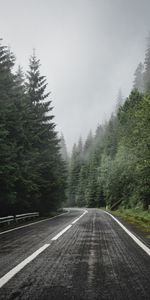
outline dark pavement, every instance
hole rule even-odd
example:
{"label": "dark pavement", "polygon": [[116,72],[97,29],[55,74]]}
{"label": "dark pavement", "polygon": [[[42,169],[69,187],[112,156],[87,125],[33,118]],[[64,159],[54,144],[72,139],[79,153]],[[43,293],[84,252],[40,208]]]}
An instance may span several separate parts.
{"label": "dark pavement", "polygon": [[36,224],[32,226],[13,231],[0,236],[0,278],[30,255],[45,244],[49,243],[51,245],[27,265],[0,289],[0,300],[14,299],[21,300],[39,300],[70,300],[75,299],[80,300],[94,300],[99,299],[122,300],[137,300],[150,299],[150,258],[127,234],[110,216],[97,209],[88,209],[88,214],[86,214],[67,231],[55,241],[51,240],[54,236],[71,223],[83,213],[82,211],[74,210],[67,214],[51,220]]}

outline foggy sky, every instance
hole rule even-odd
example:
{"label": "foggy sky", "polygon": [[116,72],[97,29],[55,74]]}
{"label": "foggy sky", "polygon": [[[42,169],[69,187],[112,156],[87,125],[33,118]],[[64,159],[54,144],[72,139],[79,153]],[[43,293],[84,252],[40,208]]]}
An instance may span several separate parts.
{"label": "foggy sky", "polygon": [[0,0],[0,35],[3,39],[3,43],[9,45],[16,56],[18,64],[22,65],[25,72],[28,67],[28,61],[34,47],[36,49],[36,53],[42,64],[41,71],[47,77],[48,87],[51,92],[51,98],[54,107],[55,121],[57,125],[57,130],[63,132],[69,151],[73,143],[77,141],[80,136],[85,137],[90,129],[95,130],[97,125],[104,122],[110,115],[114,108],[119,88],[121,88],[125,98],[128,95],[132,87],[133,75],[138,63],[144,59],[146,44],[146,38],[150,29],[150,0],[33,0]]}

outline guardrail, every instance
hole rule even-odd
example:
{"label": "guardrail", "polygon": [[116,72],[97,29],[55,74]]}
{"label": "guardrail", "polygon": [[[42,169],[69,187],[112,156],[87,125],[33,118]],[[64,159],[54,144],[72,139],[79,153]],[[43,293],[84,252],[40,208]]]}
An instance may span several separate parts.
{"label": "guardrail", "polygon": [[30,218],[37,217],[39,216],[39,212],[33,212],[35,213],[22,214],[16,215],[15,218],[16,221],[22,219]]}
{"label": "guardrail", "polygon": [[5,217],[0,217],[0,224],[5,223],[11,224],[9,223],[13,221],[14,221],[14,216],[7,216]]}
{"label": "guardrail", "polygon": [[39,216],[39,212],[34,212],[32,213],[24,214],[20,214],[13,216],[0,217],[0,224],[4,224],[5,223],[10,224],[10,222],[12,222],[16,223],[17,221],[31,218],[37,217]]}

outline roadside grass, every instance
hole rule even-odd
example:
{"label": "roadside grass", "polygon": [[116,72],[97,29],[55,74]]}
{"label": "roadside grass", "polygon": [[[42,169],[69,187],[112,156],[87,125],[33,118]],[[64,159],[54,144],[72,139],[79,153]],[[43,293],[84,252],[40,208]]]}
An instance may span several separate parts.
{"label": "roadside grass", "polygon": [[119,208],[118,210],[114,211],[109,210],[109,211],[112,215],[120,217],[129,223],[134,225],[140,229],[145,233],[147,238],[150,239],[150,212],[148,211],[144,211],[140,209],[129,209]]}

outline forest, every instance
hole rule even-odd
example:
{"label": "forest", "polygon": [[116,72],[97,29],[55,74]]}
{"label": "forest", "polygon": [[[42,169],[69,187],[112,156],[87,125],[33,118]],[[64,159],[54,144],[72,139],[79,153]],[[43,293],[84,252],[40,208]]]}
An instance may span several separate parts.
{"label": "forest", "polygon": [[34,52],[30,58],[28,71],[25,76],[20,66],[15,72],[15,58],[9,47],[4,45],[2,40],[0,40],[0,216],[36,211],[40,212],[40,215],[45,215],[52,211],[56,211],[61,205],[61,201],[65,199],[66,176],[66,167],[60,152],[60,142],[55,127],[54,117],[52,113],[53,106],[49,98],[49,94],[47,91],[47,84],[45,76],[40,74],[40,62],[36,57]]}
{"label": "forest", "polygon": [[55,126],[52,103],[47,87],[46,77],[40,74],[40,61],[33,52],[30,58],[28,70],[25,75],[20,66],[15,72],[15,57],[8,46],[2,45],[4,41],[0,40],[0,216],[26,212],[39,211],[41,216],[46,215],[51,211],[55,211],[64,204],[68,206],[89,207],[107,207],[114,209],[121,205],[126,208],[139,207],[143,209],[148,209],[150,193],[150,95],[150,38],[149,36],[144,62],[138,65],[134,75],[133,89],[126,100],[119,91],[115,112],[111,115],[110,119],[98,127],[93,135],[91,130],[84,143],[80,137],[78,144],[74,144],[71,157],[68,158],[64,137],[59,138]]}
{"label": "forest", "polygon": [[147,210],[150,203],[150,37],[149,35],[147,46],[145,53],[144,63],[139,63],[134,74],[133,88],[129,96],[124,100],[120,90],[119,92],[115,111],[111,116],[109,120],[102,125],[98,125],[95,134],[90,131],[84,143],[80,137],[78,144],[74,144],[69,166],[67,197],[68,201],[68,206],[107,207],[111,209],[115,209],[121,206],[126,209],[131,208],[139,208]]}

